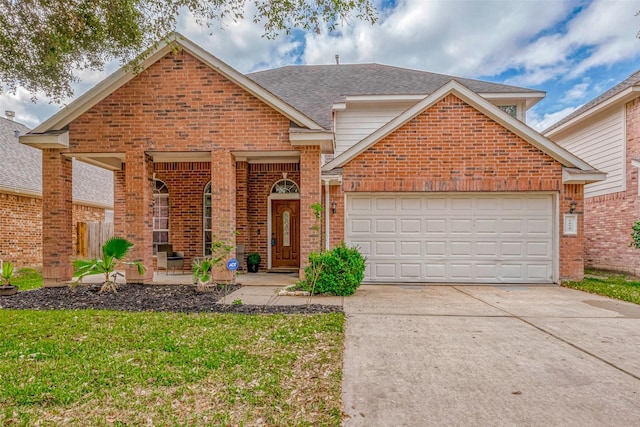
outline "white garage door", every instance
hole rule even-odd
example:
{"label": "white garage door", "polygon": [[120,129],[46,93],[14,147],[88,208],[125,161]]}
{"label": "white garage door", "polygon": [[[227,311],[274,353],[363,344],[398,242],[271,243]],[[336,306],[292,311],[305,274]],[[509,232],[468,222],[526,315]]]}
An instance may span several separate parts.
{"label": "white garage door", "polygon": [[431,193],[379,194],[351,193],[347,195],[346,238],[348,245],[358,245],[367,259],[366,282],[382,283],[405,282],[513,283],[548,283],[553,281],[554,225],[553,217],[554,199],[552,195],[531,193],[511,194],[484,193],[480,194],[435,194]]}

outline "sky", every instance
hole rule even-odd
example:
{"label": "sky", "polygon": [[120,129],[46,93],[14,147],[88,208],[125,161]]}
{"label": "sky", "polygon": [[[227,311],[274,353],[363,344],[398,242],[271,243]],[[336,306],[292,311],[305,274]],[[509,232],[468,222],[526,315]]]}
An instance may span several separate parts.
{"label": "sky", "polygon": [[[383,0],[375,0],[380,20],[374,25],[353,19],[346,21],[334,33],[322,28],[319,34],[296,31],[290,36],[281,36],[272,41],[262,37],[263,27],[249,20],[219,23],[209,29],[200,27],[191,16],[185,14],[179,18],[178,31],[239,71],[245,73],[294,64],[333,64],[337,53],[341,63],[378,63],[519,86],[547,92],[547,97],[527,112],[527,123],[540,132],[640,69],[640,40],[636,36],[640,30],[640,2],[628,0]],[[0,93],[0,116],[7,110],[15,111],[17,121],[33,128],[65,106],[52,103],[42,94],[31,94],[20,87],[15,94]],[[120,65],[115,61],[106,66],[104,72],[79,72],[80,83],[74,86],[76,98],[116,70]],[[250,9],[245,16],[254,16]],[[34,95],[39,101],[32,102]]]}

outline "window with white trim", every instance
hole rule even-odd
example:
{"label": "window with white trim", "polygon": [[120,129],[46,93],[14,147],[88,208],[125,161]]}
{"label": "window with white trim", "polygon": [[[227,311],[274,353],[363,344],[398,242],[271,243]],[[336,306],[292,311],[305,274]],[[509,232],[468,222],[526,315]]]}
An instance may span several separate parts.
{"label": "window with white trim", "polygon": [[153,253],[157,254],[158,244],[169,244],[169,191],[165,183],[159,180],[154,180],[153,199]]}
{"label": "window with white trim", "polygon": [[297,184],[293,181],[285,178],[278,181],[272,186],[271,193],[282,194],[295,193],[299,193],[299,188]]}

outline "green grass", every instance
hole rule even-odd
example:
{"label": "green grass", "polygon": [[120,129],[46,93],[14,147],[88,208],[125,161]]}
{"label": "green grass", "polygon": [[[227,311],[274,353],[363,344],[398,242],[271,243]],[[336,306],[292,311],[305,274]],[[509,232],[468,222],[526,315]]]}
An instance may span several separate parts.
{"label": "green grass", "polygon": [[261,315],[146,313],[128,313],[104,311],[30,311],[0,310],[0,376],[0,425],[213,425],[341,425],[341,371],[344,315],[340,314],[305,315]]}
{"label": "green grass", "polygon": [[42,287],[42,276],[40,272],[36,270],[27,268],[23,268],[16,272],[16,273],[11,280],[11,284],[18,286],[19,290],[26,290],[38,288]]}
{"label": "green grass", "polygon": [[585,270],[586,278],[581,282],[566,282],[562,284],[568,287],[625,301],[640,304],[640,280],[639,278],[623,274],[596,270]]}

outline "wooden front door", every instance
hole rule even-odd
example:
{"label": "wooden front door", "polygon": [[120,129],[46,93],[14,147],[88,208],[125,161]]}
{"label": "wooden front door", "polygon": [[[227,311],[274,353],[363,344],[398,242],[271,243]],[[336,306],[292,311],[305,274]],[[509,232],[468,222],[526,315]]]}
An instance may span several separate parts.
{"label": "wooden front door", "polygon": [[272,261],[272,268],[299,268],[300,264],[300,258],[299,254],[300,250],[300,234],[299,230],[300,226],[299,212],[300,200],[272,200],[272,234],[271,239]]}

